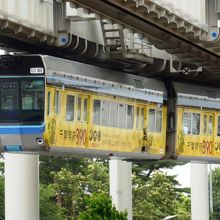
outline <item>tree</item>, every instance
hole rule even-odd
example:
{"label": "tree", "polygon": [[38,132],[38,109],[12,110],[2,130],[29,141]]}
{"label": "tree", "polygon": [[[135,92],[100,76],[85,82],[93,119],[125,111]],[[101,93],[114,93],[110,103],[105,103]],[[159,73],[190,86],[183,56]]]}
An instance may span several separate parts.
{"label": "tree", "polygon": [[[136,177],[138,177],[134,179],[134,184],[135,183],[136,183],[135,181],[141,181],[143,184],[147,182],[151,178],[151,174],[153,174],[153,172],[160,170],[163,168],[170,168],[170,169],[178,165],[183,165],[186,163],[174,161],[168,160],[148,160],[146,161],[145,161],[133,163],[133,172]],[[173,176],[169,176],[168,178],[170,178],[175,184],[179,184],[178,183]]]}
{"label": "tree", "polygon": [[133,191],[134,193],[133,205],[134,209],[134,220],[153,220],[162,219],[167,216],[179,214],[179,219],[183,219],[182,216],[189,217],[183,220],[190,219],[190,217],[188,210],[180,209],[178,213],[178,207],[184,199],[186,199],[182,193],[180,195],[177,191],[174,184],[171,181],[163,172],[157,171],[152,176],[144,185],[140,186],[136,186]]}
{"label": "tree", "polygon": [[110,197],[105,194],[92,194],[94,195],[90,197],[86,200],[87,202],[87,208],[85,212],[80,213],[79,220],[127,220],[127,212],[119,212],[116,208],[112,206],[112,202],[110,198]]}
{"label": "tree", "polygon": [[53,184],[51,184],[55,190],[58,197],[58,203],[60,206],[65,208],[68,219],[78,219],[79,212],[81,212],[86,209],[85,200],[87,196],[92,194],[96,192],[103,193],[109,193],[109,186],[108,169],[107,165],[105,161],[91,160],[85,160],[82,172],[74,173],[69,169],[65,168],[61,168],[61,170],[57,172],[52,172],[50,174],[53,178]]}
{"label": "tree", "polygon": [[4,179],[2,175],[0,175],[0,218],[1,220],[5,219],[5,213],[4,198]]}
{"label": "tree", "polygon": [[55,220],[53,219],[59,220],[63,220],[67,219],[65,213],[66,212],[65,208],[62,207],[57,205],[56,202],[56,192],[51,185],[47,186],[45,185],[41,185],[40,190],[40,212],[41,220]]}
{"label": "tree", "polygon": [[212,178],[213,182],[212,180],[213,192],[213,213],[212,218],[213,220],[217,220],[220,219],[220,168],[215,168],[212,173]]}
{"label": "tree", "polygon": [[86,171],[89,161],[88,159],[77,158],[73,157],[62,157],[44,156],[40,156],[40,181],[42,184],[46,184],[53,183],[54,181],[54,176],[50,173],[53,172],[57,173],[62,169],[60,168],[64,168],[75,174],[79,173],[83,173],[86,172]]}

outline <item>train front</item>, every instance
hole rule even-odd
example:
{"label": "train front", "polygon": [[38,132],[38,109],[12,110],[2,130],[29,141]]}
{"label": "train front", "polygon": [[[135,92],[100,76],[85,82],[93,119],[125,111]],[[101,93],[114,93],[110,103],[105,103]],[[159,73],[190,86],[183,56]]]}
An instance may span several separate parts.
{"label": "train front", "polygon": [[18,56],[4,55],[0,57],[0,98],[1,96],[0,105],[0,147],[1,151],[41,151],[45,144],[43,138],[43,134],[45,129],[44,116],[45,88],[45,69],[41,57],[37,55],[35,56]]}

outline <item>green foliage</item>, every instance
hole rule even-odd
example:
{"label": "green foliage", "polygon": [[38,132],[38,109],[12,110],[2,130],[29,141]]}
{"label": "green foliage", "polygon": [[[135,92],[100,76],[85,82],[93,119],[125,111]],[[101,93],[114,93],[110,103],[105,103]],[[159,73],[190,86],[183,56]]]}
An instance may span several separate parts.
{"label": "green foliage", "polygon": [[[170,168],[170,169],[178,165],[182,165],[186,163],[169,160],[146,160],[148,161],[134,163],[133,166],[133,172],[134,174],[137,178],[134,179],[134,184],[136,184],[136,180],[139,181],[141,180],[143,184],[150,180],[151,176],[152,173],[159,170],[163,168]],[[176,180],[174,178],[175,184],[177,184]]]}
{"label": "green foliage", "polygon": [[220,219],[220,168],[216,168],[212,173],[212,178],[213,182],[212,180],[213,192],[213,213],[212,218],[213,220],[217,220]]}
{"label": "green foliage", "polygon": [[83,173],[87,169],[88,161],[87,159],[82,159],[70,157],[57,157],[41,156],[40,159],[40,171],[41,169],[40,176],[40,180],[42,184],[46,184],[53,183],[54,181],[53,175],[51,175],[51,172],[58,172],[63,168],[67,169],[71,172],[76,174],[80,172]]}
{"label": "green foliage", "polygon": [[[183,194],[179,194],[171,180],[163,173],[158,171],[152,175],[151,179],[144,184],[133,189],[133,212],[135,220],[156,220],[165,218],[166,216],[178,214],[178,219],[183,219],[185,220],[190,219],[190,210],[184,208],[184,204],[179,210],[178,208],[187,198]],[[185,219],[182,217],[186,217]]]}
{"label": "green foliage", "polygon": [[86,200],[87,202],[87,210],[81,213],[80,214],[79,220],[127,220],[127,213],[125,212],[121,212],[117,211],[115,207],[112,206],[112,202],[109,196],[102,194],[96,195],[98,194],[94,194],[94,195]]}
{"label": "green foliage", "polygon": [[[64,160],[61,158],[49,158],[49,162],[44,160],[41,164],[41,169],[44,174],[41,174],[41,180],[43,183],[47,182],[54,190],[54,195],[57,194],[57,204],[61,207],[65,207],[65,215],[68,220],[73,219],[78,219],[79,212],[86,209],[85,201],[87,196],[95,192],[105,193],[109,191],[108,163],[104,161],[93,160],[89,159],[81,160],[83,159],[64,158]],[[56,165],[53,167],[54,163]]]}
{"label": "green foliage", "polygon": [[0,174],[0,218],[1,220],[5,219],[5,218],[4,214],[5,216],[4,203],[4,179]]}
{"label": "green foliage", "polygon": [[177,208],[176,212],[177,214],[177,218],[175,219],[182,220],[190,220],[191,218],[191,203],[190,196],[187,196],[183,194],[179,195],[179,197],[177,201]]}
{"label": "green foliage", "polygon": [[65,208],[62,207],[57,204],[56,203],[56,192],[51,185],[47,186],[45,185],[41,185],[40,190],[40,212],[41,220],[63,220],[67,219],[65,215]]}

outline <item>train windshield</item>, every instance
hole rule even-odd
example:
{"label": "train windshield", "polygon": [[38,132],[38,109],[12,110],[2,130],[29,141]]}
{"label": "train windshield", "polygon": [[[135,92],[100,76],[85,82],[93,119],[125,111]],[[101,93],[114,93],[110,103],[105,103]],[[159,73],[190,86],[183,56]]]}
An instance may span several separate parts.
{"label": "train windshield", "polygon": [[22,78],[14,79],[1,79],[0,84],[0,95],[1,99],[0,104],[0,123],[11,123],[32,124],[42,124],[44,120],[44,92],[45,88],[44,78]]}

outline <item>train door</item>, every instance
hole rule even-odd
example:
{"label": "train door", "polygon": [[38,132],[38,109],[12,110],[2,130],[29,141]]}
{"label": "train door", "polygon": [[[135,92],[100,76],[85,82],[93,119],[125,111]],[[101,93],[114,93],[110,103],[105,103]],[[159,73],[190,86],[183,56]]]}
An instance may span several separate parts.
{"label": "train door", "polygon": [[215,125],[216,129],[214,147],[214,156],[218,156],[219,158],[220,154],[220,114],[217,114],[216,123],[216,127]]}
{"label": "train door", "polygon": [[147,144],[149,149],[149,153],[152,154],[164,154],[165,148],[165,136],[164,132],[166,128],[165,125],[163,118],[166,117],[166,112],[159,106],[152,105],[148,107],[147,126],[148,130],[147,137]]}
{"label": "train door", "polygon": [[202,121],[203,125],[202,130],[202,140],[200,140],[200,144],[202,148],[202,154],[205,156],[212,156],[214,152],[214,149],[213,149],[215,141],[214,134],[214,124],[215,118],[213,113],[208,112],[204,112],[203,114]]}
{"label": "train door", "polygon": [[135,151],[147,151],[145,141],[147,133],[146,114],[146,106],[144,105],[137,105],[136,108],[136,118],[134,126],[135,128],[135,137],[137,137],[136,141],[137,140],[138,142],[134,145],[138,146],[138,149]]}
{"label": "train door", "polygon": [[46,102],[45,109],[45,115],[46,127],[46,131],[44,135],[44,137],[49,146],[51,146],[55,145],[57,141],[56,128],[57,122],[54,110],[54,98],[55,88],[47,86],[46,89],[46,94],[45,98]]}
{"label": "train door", "polygon": [[89,97],[86,95],[82,94],[78,94],[76,98],[76,146],[83,147],[87,147],[88,145],[88,141],[86,137],[88,136],[88,129],[89,113],[88,115],[89,107]]}

